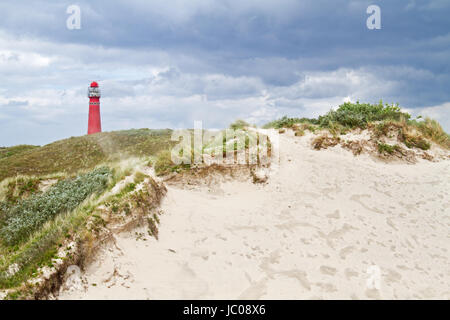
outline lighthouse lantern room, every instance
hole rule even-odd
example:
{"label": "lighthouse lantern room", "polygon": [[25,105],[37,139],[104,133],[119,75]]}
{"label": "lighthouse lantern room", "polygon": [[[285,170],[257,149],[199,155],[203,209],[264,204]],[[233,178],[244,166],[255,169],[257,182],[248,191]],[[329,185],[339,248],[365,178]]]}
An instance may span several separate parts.
{"label": "lighthouse lantern room", "polygon": [[93,81],[88,88],[89,106],[88,132],[89,135],[94,133],[101,132],[101,128],[100,105],[100,99],[101,93],[97,82]]}

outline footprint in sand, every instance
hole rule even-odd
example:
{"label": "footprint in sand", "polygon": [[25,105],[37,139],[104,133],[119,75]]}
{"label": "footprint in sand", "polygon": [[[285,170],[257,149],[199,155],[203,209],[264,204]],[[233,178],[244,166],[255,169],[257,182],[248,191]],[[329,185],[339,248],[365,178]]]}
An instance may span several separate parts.
{"label": "footprint in sand", "polygon": [[348,267],[345,271],[345,275],[347,279],[348,280],[349,280],[353,277],[357,277],[359,274],[358,272],[353,270],[349,268]]}
{"label": "footprint in sand", "polygon": [[348,246],[340,250],[339,255],[341,259],[345,260],[347,256],[348,255],[354,251],[355,249],[355,247],[353,246]]}
{"label": "footprint in sand", "polygon": [[339,210],[335,210],[335,212],[331,214],[326,215],[327,218],[338,219],[340,218]]}
{"label": "footprint in sand", "polygon": [[334,276],[335,275],[337,271],[336,268],[331,267],[327,266],[321,266],[320,269],[321,273],[326,275],[330,275]]}

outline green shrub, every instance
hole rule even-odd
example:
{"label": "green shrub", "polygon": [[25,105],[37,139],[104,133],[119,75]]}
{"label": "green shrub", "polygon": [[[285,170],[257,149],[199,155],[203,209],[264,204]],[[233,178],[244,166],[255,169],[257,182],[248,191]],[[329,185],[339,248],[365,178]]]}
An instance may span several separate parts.
{"label": "green shrub", "polygon": [[3,214],[3,225],[0,230],[0,238],[8,245],[14,245],[26,240],[29,236],[46,222],[53,219],[60,214],[74,209],[89,196],[94,193],[102,191],[106,189],[108,180],[112,173],[109,168],[103,167],[94,170],[89,173],[80,175],[73,179],[62,180],[50,188],[44,193],[34,195],[27,199],[19,201],[16,205],[9,207]]}
{"label": "green shrub", "polygon": [[267,129],[270,128],[280,129],[281,128],[291,128],[294,124],[299,123],[304,123],[317,124],[317,120],[316,119],[304,118],[290,118],[286,116],[285,116],[281,118],[281,119],[270,122],[262,127]]}
{"label": "green shrub", "polygon": [[395,120],[397,121],[403,118],[409,119],[410,115],[401,111],[398,105],[383,105],[382,101],[378,104],[356,103],[347,102],[339,106],[337,110],[331,110],[326,115],[318,117],[318,122],[321,127],[328,128],[338,124],[348,128],[366,128],[367,124],[370,122],[386,120]]}
{"label": "green shrub", "polygon": [[337,110],[332,110],[323,116],[319,116],[318,119],[300,118],[289,118],[286,116],[278,120],[273,121],[265,125],[264,128],[289,128],[298,123],[306,123],[314,125],[319,125],[320,127],[330,129],[334,135],[346,132],[346,129],[359,128],[366,128],[367,124],[370,122],[386,120],[392,120],[409,119],[410,115],[401,111],[398,105],[391,105],[387,104],[385,105],[381,102],[377,104],[361,103],[357,102],[355,103],[347,102],[339,106]]}

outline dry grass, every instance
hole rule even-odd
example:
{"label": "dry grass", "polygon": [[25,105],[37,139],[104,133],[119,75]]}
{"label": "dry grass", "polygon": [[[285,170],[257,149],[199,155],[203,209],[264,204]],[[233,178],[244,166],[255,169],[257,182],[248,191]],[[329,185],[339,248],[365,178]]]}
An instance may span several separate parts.
{"label": "dry grass", "polygon": [[355,155],[360,155],[364,149],[364,142],[360,141],[346,141],[341,143],[342,147],[351,151]]}
{"label": "dry grass", "polygon": [[161,176],[166,175],[173,172],[180,172],[181,170],[185,170],[191,168],[190,164],[181,164],[177,165],[172,161],[171,156],[171,151],[169,150],[163,150],[158,154],[155,162],[154,165],[155,172],[157,176]]}
{"label": "dry grass", "polygon": [[14,155],[23,153],[27,151],[32,150],[36,148],[39,148],[39,146],[27,145],[16,145],[18,146],[6,147],[0,147],[0,159],[6,158]]}
{"label": "dry grass", "polygon": [[425,138],[419,134],[403,133],[403,134],[402,138],[405,145],[409,148],[418,148],[423,150],[427,150],[430,149],[431,145],[429,142],[427,142]]}
{"label": "dry grass", "polygon": [[409,121],[402,119],[399,121],[386,121],[378,123],[370,124],[369,128],[372,132],[375,139],[379,139],[383,137],[394,138],[403,143],[409,148],[416,148],[424,150],[430,149],[431,145],[428,140],[432,141],[444,148],[449,148],[448,136],[437,123],[431,120],[423,122]]}
{"label": "dry grass", "polygon": [[440,124],[436,121],[429,118],[424,119],[426,120],[420,122],[414,121],[411,122],[411,125],[417,128],[423,135],[425,137],[429,139],[442,147],[447,148],[445,149],[450,149],[450,136],[442,128]]}
{"label": "dry grass", "polygon": [[324,149],[335,146],[340,143],[340,138],[338,137],[331,137],[326,134],[322,134],[322,135],[316,137],[312,140],[311,144],[313,148],[317,150]]}
{"label": "dry grass", "polygon": [[62,172],[72,174],[84,169],[92,169],[100,163],[114,161],[132,156],[138,156],[138,157],[155,155],[162,150],[168,149],[175,143],[170,140],[171,134],[171,130],[154,130],[144,129],[134,130],[130,130],[111,132],[106,132],[61,140],[41,147],[25,148],[26,150],[6,157],[0,158],[0,180],[17,175],[32,175],[39,176]]}

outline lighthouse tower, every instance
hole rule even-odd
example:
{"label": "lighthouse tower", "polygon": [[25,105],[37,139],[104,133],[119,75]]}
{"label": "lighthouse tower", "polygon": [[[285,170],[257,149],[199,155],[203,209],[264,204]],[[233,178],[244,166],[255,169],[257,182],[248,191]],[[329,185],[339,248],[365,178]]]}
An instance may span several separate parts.
{"label": "lighthouse tower", "polygon": [[88,134],[92,134],[94,133],[101,132],[101,128],[100,107],[100,90],[97,82],[93,81],[88,88],[89,106],[89,111],[88,130]]}

